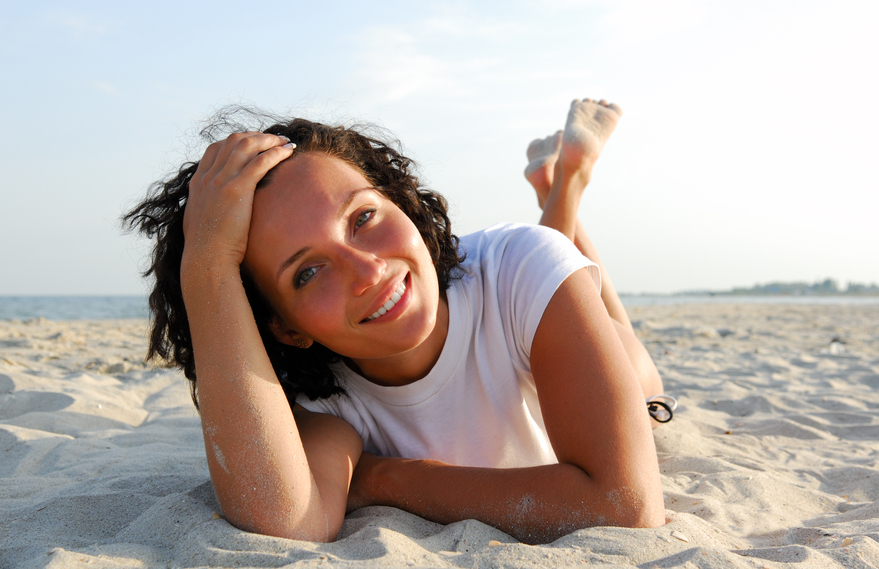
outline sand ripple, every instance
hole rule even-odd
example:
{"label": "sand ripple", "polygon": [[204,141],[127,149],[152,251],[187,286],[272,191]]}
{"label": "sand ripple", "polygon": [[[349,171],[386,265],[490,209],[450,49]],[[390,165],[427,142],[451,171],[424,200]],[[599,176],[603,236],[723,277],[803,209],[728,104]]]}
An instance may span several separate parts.
{"label": "sand ripple", "polygon": [[341,567],[557,567],[587,564],[598,567],[754,567],[837,568],[879,567],[879,306],[704,305],[637,307],[630,311],[637,330],[680,404],[675,421],[655,431],[669,524],[654,530],[595,528],[577,531],[546,546],[527,546],[492,528],[473,520],[442,526],[393,508],[366,508],[348,516],[338,542],[318,545],[239,532],[222,519],[210,486],[200,429],[184,380],[175,371],[149,368],[141,360],[145,345],[143,321],[0,321],[0,567],[266,567],[331,565]]}

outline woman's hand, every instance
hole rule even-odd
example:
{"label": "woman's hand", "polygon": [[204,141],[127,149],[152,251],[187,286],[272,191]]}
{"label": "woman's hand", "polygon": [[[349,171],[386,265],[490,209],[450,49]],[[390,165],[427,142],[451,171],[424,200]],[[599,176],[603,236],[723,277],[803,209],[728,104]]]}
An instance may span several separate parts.
{"label": "woman's hand", "polygon": [[241,133],[209,146],[190,182],[183,224],[185,243],[180,275],[198,377],[198,397],[208,465],[216,494],[226,520],[248,531],[289,538],[322,541],[332,540],[342,526],[347,487],[362,445],[357,433],[340,419],[299,411],[295,417],[266,352],[239,274],[246,249],[256,186],[269,170],[293,154],[293,148],[284,137],[259,133]]}
{"label": "woman's hand", "polygon": [[183,265],[187,266],[195,259],[205,260],[214,265],[218,263],[228,263],[237,270],[244,258],[252,211],[253,196],[256,186],[269,170],[292,155],[295,147],[285,137],[254,132],[232,134],[225,140],[210,144],[189,184],[189,193],[184,216],[183,226],[185,241]]}

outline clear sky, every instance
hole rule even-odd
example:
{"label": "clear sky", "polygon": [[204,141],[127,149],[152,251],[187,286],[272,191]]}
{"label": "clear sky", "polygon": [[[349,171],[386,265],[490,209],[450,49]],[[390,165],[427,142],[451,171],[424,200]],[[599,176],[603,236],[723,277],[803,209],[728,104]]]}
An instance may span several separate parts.
{"label": "clear sky", "polygon": [[624,116],[599,163],[580,212],[618,288],[628,292],[667,292],[690,289],[721,289],[779,280],[879,282],[879,32],[879,1],[795,1],[521,0],[454,2],[151,1],[147,2],[42,1],[26,3],[0,0],[0,197],[0,294],[139,294],[146,290],[139,277],[150,244],[121,234],[117,217],[141,197],[151,182],[200,152],[194,126],[219,106],[241,102],[326,121],[371,120],[393,131],[421,166],[423,177],[452,202],[454,231],[460,235],[503,221],[535,222],[540,213],[522,173],[528,141],[561,128],[572,97],[606,98],[622,105]]}

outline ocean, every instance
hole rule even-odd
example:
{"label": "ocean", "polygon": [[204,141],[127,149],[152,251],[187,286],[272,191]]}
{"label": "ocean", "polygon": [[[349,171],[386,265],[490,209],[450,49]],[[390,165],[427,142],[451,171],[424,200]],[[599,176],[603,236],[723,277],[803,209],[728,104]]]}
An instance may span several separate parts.
{"label": "ocean", "polygon": [[[147,298],[140,296],[0,296],[0,320],[39,318],[54,320],[148,318]],[[639,306],[710,303],[757,304],[828,304],[832,305],[849,304],[879,304],[879,296],[816,296],[812,295],[796,296],[770,295],[753,296],[741,295],[631,295],[624,294],[620,296],[625,306]]]}
{"label": "ocean", "polygon": [[49,320],[113,319],[132,318],[148,318],[148,307],[146,297],[140,296],[0,296],[0,320],[39,318],[45,318]]}

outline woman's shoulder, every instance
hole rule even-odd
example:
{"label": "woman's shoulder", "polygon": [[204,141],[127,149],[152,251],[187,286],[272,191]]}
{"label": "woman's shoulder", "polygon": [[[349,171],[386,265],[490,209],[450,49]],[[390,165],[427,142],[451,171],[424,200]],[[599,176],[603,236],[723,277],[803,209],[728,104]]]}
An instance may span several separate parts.
{"label": "woman's shoulder", "polygon": [[459,250],[467,256],[465,263],[471,263],[489,256],[508,253],[510,251],[532,251],[539,247],[560,248],[571,254],[578,254],[577,250],[567,238],[556,230],[542,226],[530,224],[505,222],[497,224],[488,228],[468,234],[459,239]]}
{"label": "woman's shoulder", "polygon": [[485,229],[479,230],[461,237],[461,242],[478,241],[491,241],[507,239],[522,235],[542,236],[558,235],[564,238],[558,231],[544,226],[534,224],[515,222],[501,222]]}
{"label": "woman's shoulder", "polygon": [[596,286],[600,287],[600,276],[597,265],[585,257],[568,238],[556,230],[542,226],[519,223],[502,223],[460,238],[460,251],[467,256],[462,266],[464,281],[478,281],[484,287],[488,286],[509,290],[527,290],[531,292],[546,286],[551,293],[566,278],[577,269],[588,267]]}

